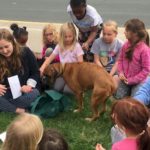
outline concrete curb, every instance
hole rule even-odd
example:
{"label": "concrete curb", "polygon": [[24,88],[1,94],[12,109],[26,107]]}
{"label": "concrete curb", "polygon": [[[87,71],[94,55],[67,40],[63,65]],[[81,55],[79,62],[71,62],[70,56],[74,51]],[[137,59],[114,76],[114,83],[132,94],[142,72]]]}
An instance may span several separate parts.
{"label": "concrete curb", "polygon": [[[34,51],[37,52],[41,52],[42,46],[42,30],[45,25],[51,22],[28,22],[20,21],[4,20],[0,20],[0,28],[6,28],[10,29],[9,28],[12,23],[16,23],[20,26],[23,27],[21,26],[26,26],[29,33],[29,38],[28,43],[27,43],[30,48]],[[119,27],[118,30],[118,38],[124,40],[125,40],[124,32],[124,28],[123,27]],[[59,29],[61,25],[61,23],[53,23],[56,27],[59,32]],[[150,36],[150,29],[148,29],[149,34]]]}

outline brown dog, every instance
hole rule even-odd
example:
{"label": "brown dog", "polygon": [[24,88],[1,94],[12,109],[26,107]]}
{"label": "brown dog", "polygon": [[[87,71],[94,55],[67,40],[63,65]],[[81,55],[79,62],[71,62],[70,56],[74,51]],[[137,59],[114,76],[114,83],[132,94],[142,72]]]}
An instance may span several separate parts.
{"label": "brown dog", "polygon": [[[93,89],[91,100],[91,105],[93,113],[92,117],[88,118],[85,119],[90,121],[95,120],[96,120],[102,112],[106,111],[106,99],[110,96],[112,95],[115,90],[115,88],[114,83],[112,78],[107,72],[104,68],[100,67],[97,65],[93,63],[84,62],[82,63],[69,63],[63,64],[57,63],[49,65],[44,71],[44,74],[52,79],[54,79],[54,77],[63,76],[64,79],[66,83],[72,90],[75,94],[78,101],[78,109],[75,110],[75,112],[81,111],[83,107],[83,92],[87,89]],[[99,113],[98,107],[101,102],[102,106],[102,109]]]}

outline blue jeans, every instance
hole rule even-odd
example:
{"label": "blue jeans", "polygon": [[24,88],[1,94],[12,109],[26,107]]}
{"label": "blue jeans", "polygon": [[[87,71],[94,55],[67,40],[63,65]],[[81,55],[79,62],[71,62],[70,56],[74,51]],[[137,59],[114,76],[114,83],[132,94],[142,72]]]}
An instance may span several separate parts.
{"label": "blue jeans", "polygon": [[146,105],[149,105],[150,103],[150,75],[142,85],[141,83],[141,87],[140,85],[136,92],[132,95],[133,98],[137,100]]}
{"label": "blue jeans", "polygon": [[22,108],[27,109],[30,105],[40,94],[38,90],[37,89],[33,89],[33,91],[32,92],[21,94],[23,95],[15,99],[9,98],[5,96],[0,96],[0,111],[9,112],[15,112],[17,108]]}

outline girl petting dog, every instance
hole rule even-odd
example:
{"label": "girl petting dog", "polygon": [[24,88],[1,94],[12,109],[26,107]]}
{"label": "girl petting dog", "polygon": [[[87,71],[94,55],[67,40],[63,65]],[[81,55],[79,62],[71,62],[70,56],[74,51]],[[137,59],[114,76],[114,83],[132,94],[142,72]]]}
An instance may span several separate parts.
{"label": "girl petting dog", "polygon": [[[146,106],[139,102],[134,99],[130,98],[126,98],[115,102],[112,108],[112,112],[111,114],[112,118],[118,129],[123,133],[125,133],[126,138],[114,144],[113,143],[112,150],[149,150],[150,148],[150,115],[149,111]],[[96,145],[96,150],[105,150],[100,143]]]}
{"label": "girl petting dog", "polygon": [[[43,64],[40,69],[41,74],[43,74],[44,69],[59,55],[60,59],[60,62],[63,63],[81,62],[83,62],[83,51],[80,45],[77,41],[77,35],[76,30],[73,24],[74,23],[66,23],[61,26],[59,36],[59,40],[57,45],[51,55],[47,58]],[[58,91],[62,91],[66,93],[72,93],[72,92],[66,84],[65,86],[65,82],[62,77],[58,77],[60,78],[57,78],[54,85],[54,89]]]}

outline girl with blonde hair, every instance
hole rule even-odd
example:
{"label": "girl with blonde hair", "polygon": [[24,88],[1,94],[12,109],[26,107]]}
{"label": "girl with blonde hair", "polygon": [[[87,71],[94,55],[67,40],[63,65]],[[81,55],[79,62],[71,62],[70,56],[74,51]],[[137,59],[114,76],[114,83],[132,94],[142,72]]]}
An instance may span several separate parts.
{"label": "girl with blonde hair", "polygon": [[[61,64],[62,63],[68,63],[79,62],[83,62],[83,51],[80,45],[77,41],[77,35],[76,30],[73,24],[74,23],[66,23],[61,26],[59,34],[59,40],[57,45],[51,55],[47,58],[43,64],[40,69],[41,74],[43,74],[44,69],[55,59],[58,54],[59,56]],[[63,78],[58,78],[55,83],[54,88],[55,89],[59,91],[60,91],[64,90],[65,86],[65,82],[64,82]]]}
{"label": "girl with blonde hair", "polygon": [[52,51],[49,50],[53,50],[57,44],[58,42],[58,33],[55,26],[52,24],[48,24],[43,28],[42,35],[43,44],[42,55],[43,59],[45,56],[48,57]]}
{"label": "girl with blonde hair", "polygon": [[[40,55],[41,56],[36,55],[39,68],[40,66],[41,68],[41,66],[47,57],[51,55],[58,42],[58,33],[56,29],[56,26],[53,24],[46,24],[43,29],[42,34],[42,38],[43,46],[42,51]],[[41,85],[41,90],[43,91],[50,88],[50,86],[47,82],[47,80],[48,80],[46,76],[44,76],[43,78],[42,76]],[[60,62],[59,57],[59,55],[57,55],[55,59],[51,62],[53,63]]]}
{"label": "girl with blonde hair", "polygon": [[103,24],[102,33],[102,37],[99,38],[95,40],[92,46],[91,51],[94,55],[94,62],[98,65],[105,68],[112,76],[116,73],[117,67],[117,61],[116,61],[120,50],[124,42],[117,38],[118,30],[118,26],[116,22],[112,20],[108,20]]}
{"label": "girl with blonde hair", "polygon": [[23,113],[19,115],[9,126],[6,133],[6,138],[3,144],[2,149],[3,150],[17,150],[15,149],[22,150],[36,150],[38,149],[38,145],[42,137],[43,133],[43,126],[41,121],[39,117],[35,115],[26,113]]}

